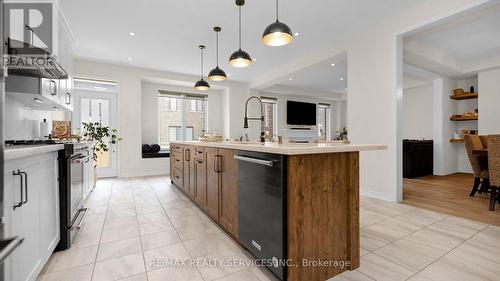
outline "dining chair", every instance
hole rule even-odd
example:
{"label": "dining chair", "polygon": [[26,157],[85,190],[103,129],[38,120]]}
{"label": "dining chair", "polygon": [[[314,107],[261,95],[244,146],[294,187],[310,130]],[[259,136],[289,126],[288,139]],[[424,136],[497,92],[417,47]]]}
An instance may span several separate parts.
{"label": "dining chair", "polygon": [[500,135],[488,135],[488,162],[490,173],[490,186],[491,190],[489,211],[494,211],[496,202],[500,199],[499,188],[500,190]]}
{"label": "dining chair", "polygon": [[[479,150],[483,149],[483,146],[480,137],[476,135],[464,135],[464,141],[468,157],[474,173],[474,181],[472,189],[470,195],[471,197],[475,196],[476,192],[482,193],[484,191],[488,191],[487,187],[489,183],[488,163],[484,158],[473,153],[474,150]],[[481,184],[482,189],[479,189]]]}

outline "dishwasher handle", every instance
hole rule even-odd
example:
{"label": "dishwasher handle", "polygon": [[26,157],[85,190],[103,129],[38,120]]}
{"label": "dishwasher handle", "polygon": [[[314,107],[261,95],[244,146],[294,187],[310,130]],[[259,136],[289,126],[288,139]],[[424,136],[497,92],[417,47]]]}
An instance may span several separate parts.
{"label": "dishwasher handle", "polygon": [[248,162],[256,164],[263,165],[271,167],[274,167],[275,165],[275,161],[269,160],[265,160],[254,158],[242,156],[237,155],[233,157],[235,158],[234,159],[241,161]]}

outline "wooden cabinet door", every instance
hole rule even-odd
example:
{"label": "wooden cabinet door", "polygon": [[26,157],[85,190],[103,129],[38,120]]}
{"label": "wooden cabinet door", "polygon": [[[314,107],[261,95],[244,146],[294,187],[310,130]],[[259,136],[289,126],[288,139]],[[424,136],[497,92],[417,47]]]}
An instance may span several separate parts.
{"label": "wooden cabinet door", "polygon": [[218,154],[218,148],[206,148],[205,150],[207,162],[206,167],[207,165],[207,212],[214,220],[218,221],[219,217],[219,193],[220,163],[219,161],[220,157]]}
{"label": "wooden cabinet door", "polygon": [[194,169],[195,175],[195,200],[198,205],[202,208],[206,208],[207,201],[206,178],[206,157],[203,158],[205,159],[196,158],[195,161]]}
{"label": "wooden cabinet door", "polygon": [[237,151],[228,149],[219,149],[220,172],[219,213],[219,223],[222,227],[236,238],[238,237],[238,231],[237,227],[238,223],[237,194],[237,173],[238,175],[237,166],[237,160],[233,159],[236,154],[237,156]]}
{"label": "wooden cabinet door", "polygon": [[191,151],[191,147],[187,146],[183,148],[183,164],[182,168],[183,174],[183,185],[182,189],[183,189],[185,193],[189,194],[190,190],[190,163],[191,159],[190,154],[192,153]]}

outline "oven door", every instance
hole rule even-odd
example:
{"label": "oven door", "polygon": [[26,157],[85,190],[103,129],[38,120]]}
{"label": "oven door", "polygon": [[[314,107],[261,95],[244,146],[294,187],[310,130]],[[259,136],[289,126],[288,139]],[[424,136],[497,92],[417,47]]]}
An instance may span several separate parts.
{"label": "oven door", "polygon": [[78,154],[70,158],[71,165],[71,171],[70,204],[70,217],[72,222],[75,220],[77,215],[83,204],[83,188],[84,164],[86,160],[87,156],[82,154]]}

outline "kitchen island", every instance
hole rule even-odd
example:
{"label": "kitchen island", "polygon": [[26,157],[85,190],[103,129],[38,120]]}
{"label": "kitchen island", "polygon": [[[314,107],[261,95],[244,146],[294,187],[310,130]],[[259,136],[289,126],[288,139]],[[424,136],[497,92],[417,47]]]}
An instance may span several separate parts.
{"label": "kitchen island", "polygon": [[359,151],[387,149],[385,145],[317,144],[292,144],[220,142],[216,143],[200,142],[171,142],[171,153],[170,170],[172,183],[185,193],[235,240],[257,257],[266,261],[268,268],[283,280],[304,281],[302,280],[324,281],[345,271],[359,268]]}

